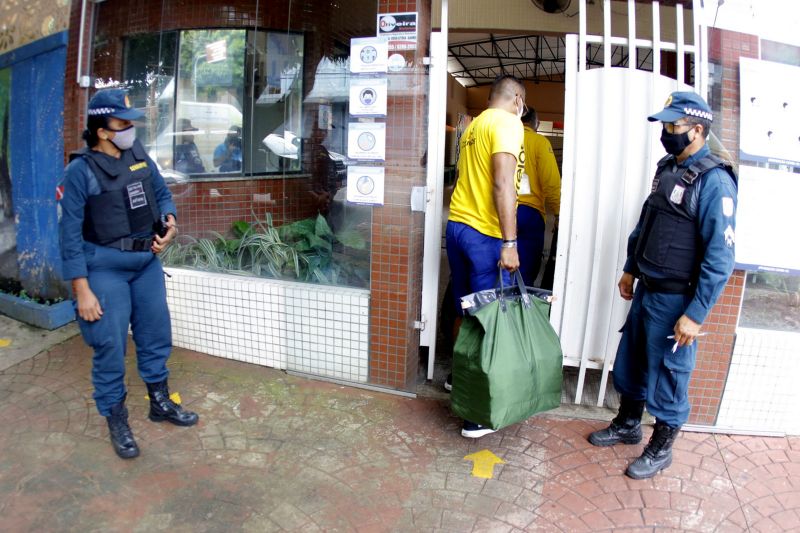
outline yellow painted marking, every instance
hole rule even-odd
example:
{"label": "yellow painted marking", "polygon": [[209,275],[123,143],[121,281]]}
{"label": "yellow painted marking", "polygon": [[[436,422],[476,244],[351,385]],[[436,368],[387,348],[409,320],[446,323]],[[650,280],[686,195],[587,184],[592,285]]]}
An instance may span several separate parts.
{"label": "yellow painted marking", "polygon": [[0,348],[9,346],[12,342],[12,340],[7,338],[0,338]]}
{"label": "yellow painted marking", "polygon": [[[178,392],[174,392],[170,394],[170,399],[176,404],[180,405],[181,403],[181,398]],[[146,400],[150,400],[149,395],[146,394],[145,397]]]}
{"label": "yellow painted marking", "polygon": [[493,453],[489,450],[485,449],[478,452],[465,456],[464,459],[474,461],[472,476],[481,478],[490,479],[493,477],[493,469],[495,464],[503,464],[506,462]]}

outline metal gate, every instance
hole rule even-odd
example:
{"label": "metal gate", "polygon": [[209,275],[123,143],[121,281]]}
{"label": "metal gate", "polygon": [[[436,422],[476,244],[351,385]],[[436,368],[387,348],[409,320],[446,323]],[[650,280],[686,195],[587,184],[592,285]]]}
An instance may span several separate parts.
{"label": "metal gate", "polygon": [[[611,32],[612,6],[609,0],[603,2],[603,35],[587,35],[586,0],[580,0],[579,35],[567,35],[564,146],[561,211],[554,288],[557,298],[552,307],[551,322],[561,338],[565,365],[579,368],[575,403],[582,403],[587,368],[601,370],[600,390],[596,405],[603,406],[608,375],[612,369],[619,336],[629,305],[619,297],[616,285],[625,260],[627,236],[635,225],[642,203],[648,194],[656,161],[664,154],[658,140],[660,131],[645,120],[647,116],[661,107],[668,94],[675,90],[695,90],[705,96],[707,85],[707,34],[702,22],[700,0],[693,1],[693,44],[685,43],[684,10],[679,2],[675,7],[675,41],[661,40],[663,7],[652,1],[652,39],[643,39],[636,36],[637,2],[627,1],[627,37],[613,36]],[[676,79],[660,75],[662,51],[676,52]],[[694,87],[684,84],[686,55],[693,60]],[[652,71],[643,69],[640,54],[651,54]],[[602,68],[589,69],[587,64],[596,62],[598,54],[602,56]],[[626,57],[615,57],[614,49],[628,52]]]}

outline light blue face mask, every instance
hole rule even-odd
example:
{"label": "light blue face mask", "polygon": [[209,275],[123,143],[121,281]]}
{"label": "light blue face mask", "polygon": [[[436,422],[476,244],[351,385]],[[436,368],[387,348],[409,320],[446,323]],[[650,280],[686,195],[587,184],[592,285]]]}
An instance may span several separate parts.
{"label": "light blue face mask", "polygon": [[136,138],[136,134],[134,125],[130,125],[130,126],[121,130],[106,129],[115,133],[114,138],[110,140],[119,150],[126,150],[131,148]]}

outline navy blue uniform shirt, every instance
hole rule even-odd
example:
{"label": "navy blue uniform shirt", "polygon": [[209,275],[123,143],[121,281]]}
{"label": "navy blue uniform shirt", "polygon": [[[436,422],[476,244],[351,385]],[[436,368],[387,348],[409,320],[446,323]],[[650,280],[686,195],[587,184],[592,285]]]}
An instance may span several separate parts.
{"label": "navy blue uniform shirt", "polygon": [[[96,177],[83,157],[77,157],[66,166],[63,180],[58,189],[61,197],[59,203],[61,211],[59,225],[62,262],[62,275],[64,280],[87,277],[88,275],[84,250],[83,227],[87,197],[102,193]],[[161,214],[171,214],[175,216],[177,209],[172,199],[172,195],[154,162],[148,156],[146,162],[152,172],[152,183]],[[133,235],[129,237],[151,237],[151,233]]]}
{"label": "navy blue uniform shirt", "polygon": [[[703,323],[724,287],[734,268],[735,216],[737,201],[737,188],[731,177],[724,169],[717,167],[703,174],[698,202],[698,229],[702,241],[701,252],[703,256],[694,297],[683,313],[699,325]],[[639,222],[628,238],[628,256],[623,271],[630,273],[638,271],[655,278],[663,278],[664,274],[635,265],[634,249],[641,230],[641,216]],[[686,168],[711,152],[705,144],[700,150],[678,165]]]}

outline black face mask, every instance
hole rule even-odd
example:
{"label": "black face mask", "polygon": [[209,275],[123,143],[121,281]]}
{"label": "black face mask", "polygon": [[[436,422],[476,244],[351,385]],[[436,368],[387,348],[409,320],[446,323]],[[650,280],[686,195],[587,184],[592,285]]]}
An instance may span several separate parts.
{"label": "black face mask", "polygon": [[688,131],[681,134],[671,134],[667,133],[666,129],[662,129],[662,133],[660,139],[663,146],[667,153],[677,156],[681,154],[685,149],[692,142],[689,138]]}

